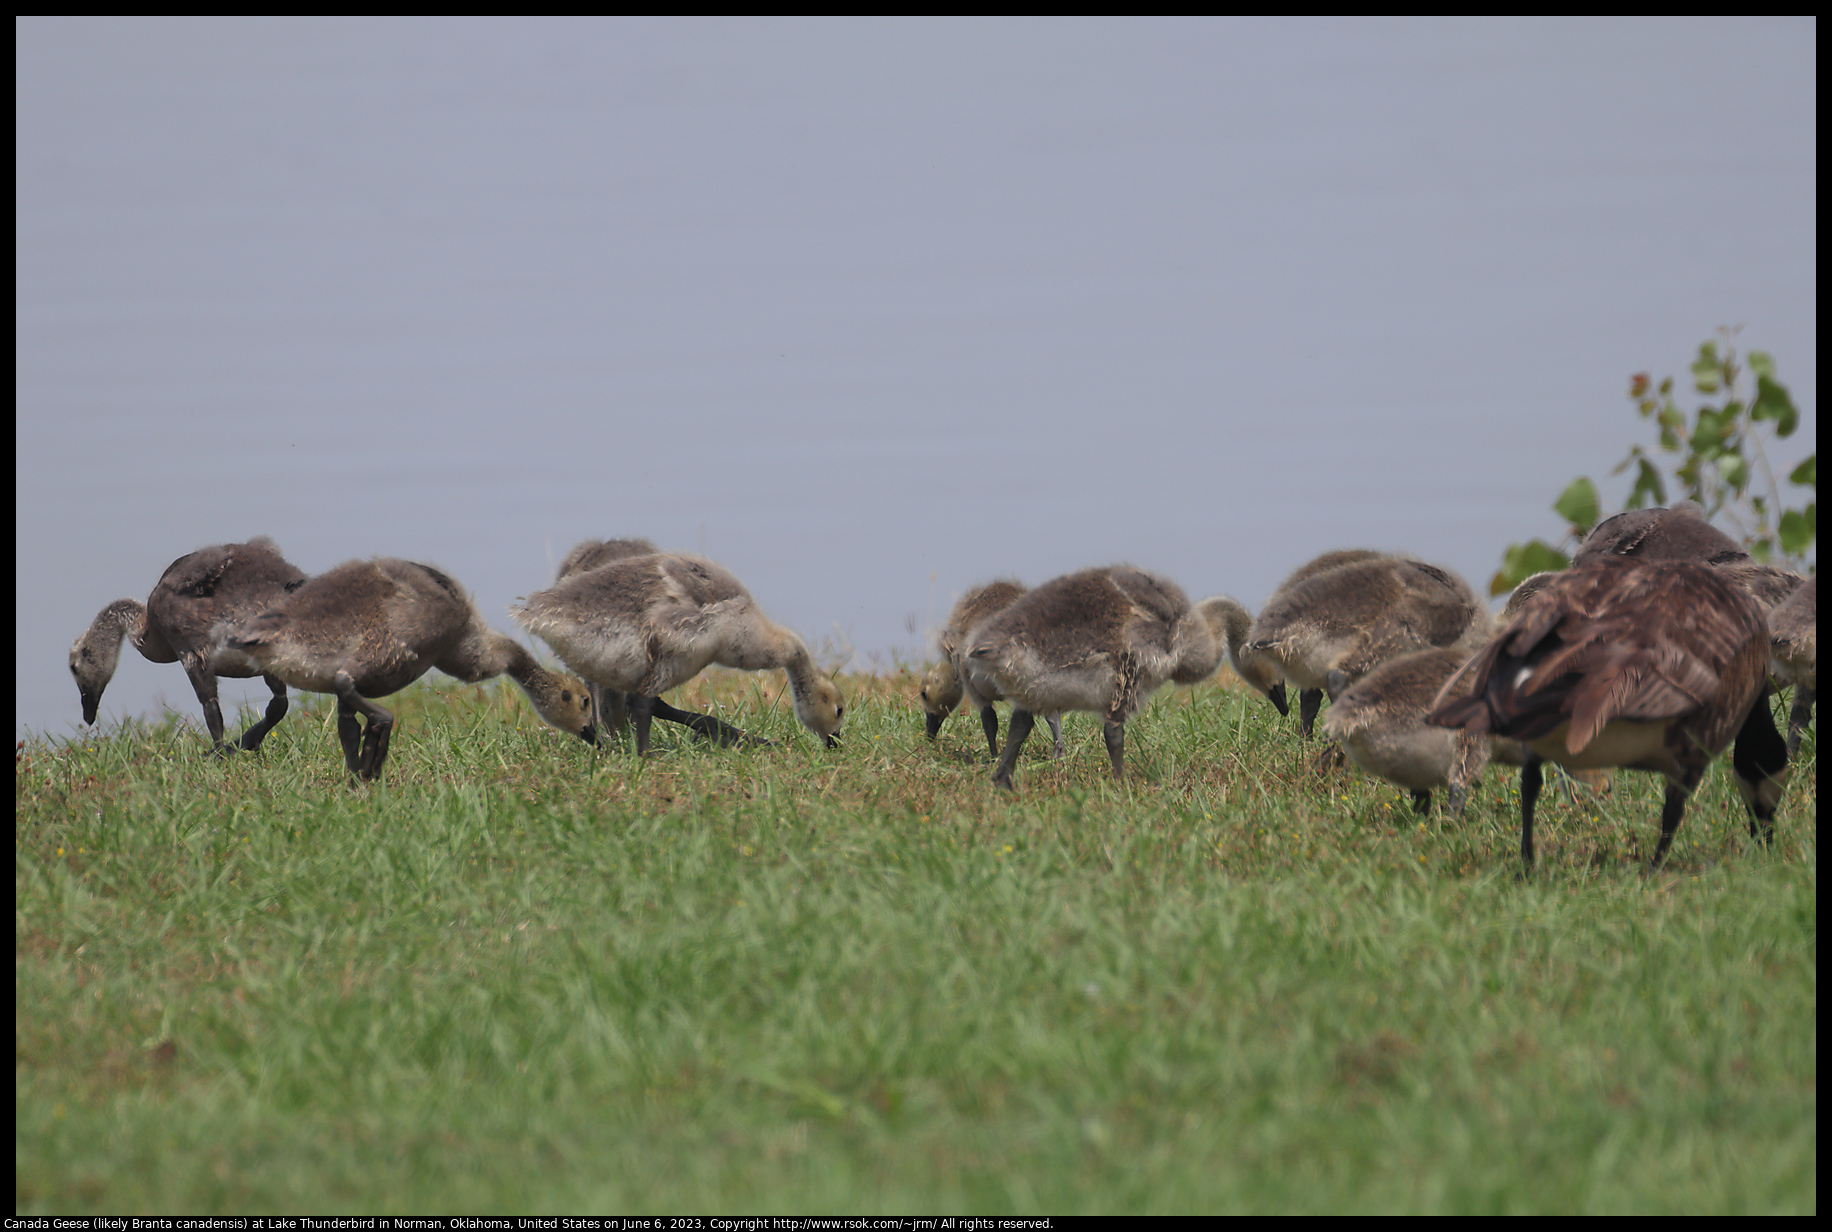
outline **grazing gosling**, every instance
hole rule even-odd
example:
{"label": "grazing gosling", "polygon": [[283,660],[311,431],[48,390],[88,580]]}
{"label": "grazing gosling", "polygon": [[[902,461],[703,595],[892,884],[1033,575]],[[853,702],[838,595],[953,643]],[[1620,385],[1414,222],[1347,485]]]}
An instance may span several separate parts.
{"label": "grazing gosling", "polygon": [[[1298,585],[1343,566],[1379,559],[1389,554],[1369,549],[1339,549],[1326,552],[1305,563],[1286,577],[1273,592],[1262,611],[1268,609]],[[1300,734],[1307,739],[1312,733],[1324,693],[1322,687],[1308,687],[1299,691]],[[1277,664],[1264,651],[1246,650],[1236,652],[1230,642],[1230,660],[1239,672],[1243,657],[1257,675],[1271,674],[1282,681]],[[1284,702],[1285,693],[1281,683],[1277,698],[1272,699],[1282,717],[1289,712]]]}
{"label": "grazing gosling", "polygon": [[1795,689],[1786,744],[1790,764],[1797,754],[1803,731],[1811,720],[1816,694],[1816,574],[1807,579],[1786,599],[1775,606],[1768,614],[1771,637],[1772,666],[1776,676]]}
{"label": "grazing gosling", "polygon": [[[1249,636],[1248,650],[1270,656],[1286,679],[1303,690],[1330,689],[1337,693],[1383,661],[1411,651],[1442,647],[1472,653],[1486,641],[1492,625],[1487,608],[1464,580],[1448,570],[1410,559],[1379,555],[1320,572],[1296,584],[1262,610]],[[1310,727],[1301,716],[1301,730],[1308,736]]]}
{"label": "grazing gosling", "polygon": [[395,693],[434,667],[469,684],[507,673],[522,688],[543,720],[590,743],[597,742],[590,700],[583,687],[541,668],[518,642],[489,628],[454,579],[430,566],[391,557],[346,563],[305,583],[264,614],[223,627],[217,636],[229,647],[247,654],[267,672],[300,690],[333,694],[338,697],[338,731],[349,773],[360,782],[377,778],[388,755],[394,715],[371,700]]}
{"label": "grazing gosling", "polygon": [[1284,679],[1273,659],[1262,652],[1249,651],[1246,645],[1253,622],[1251,613],[1237,601],[1225,596],[1208,601],[1221,620],[1221,635],[1229,662],[1236,674],[1251,687],[1265,695],[1282,717],[1290,713]]}
{"label": "grazing gosling", "polygon": [[[605,540],[585,540],[572,547],[557,569],[556,582],[618,560],[657,553],[659,549],[649,539],[637,537]],[[625,695],[619,692],[606,693],[601,686],[588,682],[587,686],[600,729],[620,736],[627,724],[628,703]]]}
{"label": "grazing gosling", "polygon": [[1124,776],[1124,724],[1163,683],[1193,684],[1211,675],[1220,663],[1223,616],[1213,601],[1194,609],[1182,589],[1162,576],[1123,564],[1073,573],[1040,585],[976,627],[969,635],[963,673],[967,688],[984,696],[995,689],[1014,703],[1006,744],[992,777],[995,784],[1012,790],[1012,770],[1037,714],[1087,710],[1103,716],[1103,735],[1116,780]]}
{"label": "grazing gosling", "polygon": [[[1025,585],[1003,578],[969,590],[957,601],[937,639],[940,660],[926,672],[918,695],[926,712],[925,735],[935,741],[944,721],[968,694],[961,671],[962,643],[973,628],[1026,593]],[[1005,698],[997,693],[990,697],[976,695],[967,700],[979,713],[992,758],[998,756],[998,716],[991,703]],[[1059,713],[1044,716],[1054,736],[1056,758],[1065,755]]]}
{"label": "grazing gosling", "polygon": [[[164,573],[144,604],[124,597],[106,606],[71,648],[68,665],[78,687],[85,724],[95,723],[102,694],[116,671],[122,639],[127,636],[142,656],[154,663],[181,663],[203,708],[206,727],[217,753],[256,749],[289,709],[286,685],[240,653],[213,645],[212,628],[223,622],[252,617],[304,583],[307,575],[288,562],[272,539],[260,535],[247,542],[206,547],[177,559]],[[273,694],[262,719],[250,726],[234,744],[227,743],[216,679],[263,677]]]}
{"label": "grazing gosling", "polygon": [[1532,822],[1545,759],[1578,770],[1615,766],[1661,773],[1668,780],[1658,845],[1649,868],[1659,868],[1683,817],[1686,802],[1712,760],[1735,737],[1733,767],[1740,793],[1752,809],[1751,832],[1769,843],[1786,768],[1786,752],[1766,704],[1769,637],[1760,609],[1751,597],[1708,566],[1685,562],[1646,562],[1608,555],[1554,575],[1498,637],[1446,684],[1427,721],[1477,734],[1522,740],[1529,750],[1522,772],[1522,861],[1529,871],[1533,863]]}
{"label": "grazing gosling", "polygon": [[1460,650],[1438,648],[1413,652],[1382,663],[1335,697],[1322,725],[1325,735],[1339,742],[1349,759],[1361,770],[1409,790],[1417,813],[1429,813],[1432,790],[1448,789],[1448,810],[1461,814],[1473,783],[1492,760],[1514,765],[1523,764],[1523,749],[1517,741],[1429,725],[1425,719],[1445,686],[1470,657]]}
{"label": "grazing gosling", "polygon": [[[548,643],[568,666],[592,683],[628,694],[639,756],[647,756],[658,695],[687,682],[712,663],[752,671],[785,668],[799,721],[834,748],[845,707],[837,687],[816,670],[803,640],[765,617],[747,590],[727,569],[705,558],[675,554],[655,554],[617,560],[569,578],[510,607],[517,622]],[[724,729],[745,740],[745,733]]]}

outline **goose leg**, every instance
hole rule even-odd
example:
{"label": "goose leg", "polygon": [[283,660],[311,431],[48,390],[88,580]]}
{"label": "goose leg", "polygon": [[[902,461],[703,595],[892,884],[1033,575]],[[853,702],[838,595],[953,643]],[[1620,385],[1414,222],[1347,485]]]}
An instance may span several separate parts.
{"label": "goose leg", "polygon": [[1661,818],[1661,833],[1656,850],[1649,864],[1649,872],[1657,870],[1664,861],[1672,840],[1682,820],[1690,789],[1680,784],[1668,781],[1666,785],[1665,797]]}
{"label": "goose leg", "polygon": [[988,741],[990,755],[996,759],[999,753],[998,742],[998,718],[994,708],[990,703],[981,707],[980,716],[984,732]]}
{"label": "goose leg", "polygon": [[1531,874],[1534,859],[1532,832],[1535,806],[1543,784],[1542,759],[1537,755],[1529,752],[1522,767],[1520,791],[1521,799],[1521,854],[1524,874]]}
{"label": "goose leg", "polygon": [[225,726],[219,699],[217,679],[206,657],[188,653],[183,659],[183,667],[192,685],[195,694],[203,709],[206,727],[214,749],[220,755],[228,755],[234,748],[225,743]]}
{"label": "goose leg", "polygon": [[1116,780],[1123,780],[1124,742],[1123,721],[1108,720],[1104,723],[1103,736]]}
{"label": "goose leg", "polygon": [[601,730],[615,736],[621,735],[627,726],[627,696],[619,690],[605,690],[601,685],[593,684],[589,686],[594,714]]}
{"label": "goose leg", "polygon": [[[372,780],[378,776],[388,752],[394,718],[391,712],[360,696],[350,675],[343,670],[333,676],[333,689],[339,700],[339,734],[350,773],[360,780]],[[367,726],[359,732],[358,714],[367,719]]]}
{"label": "goose leg", "polygon": [[731,747],[739,745],[775,747],[773,743],[731,726],[713,717],[680,710],[660,699],[650,699],[651,716],[688,727],[700,736],[716,740],[723,747]]}
{"label": "goose leg", "polygon": [[1300,692],[1300,729],[1302,737],[1309,738],[1312,734],[1313,728],[1323,697],[1323,691],[1319,689],[1305,689]]}
{"label": "goose leg", "polygon": [[625,698],[628,704],[630,719],[635,734],[637,755],[645,758],[649,753],[653,715],[652,708],[656,699],[641,694],[631,693]]}
{"label": "goose leg", "polygon": [[993,783],[1009,790],[1015,790],[1012,780],[1012,772],[1022,746],[1034,726],[1034,718],[1031,712],[1015,707],[1008,727],[1005,749],[995,769]]}
{"label": "goose leg", "polygon": [[263,718],[245,731],[239,741],[239,746],[246,751],[255,751],[270,732],[289,711],[289,700],[284,682],[271,675],[266,675],[262,678],[267,683],[274,695],[267,707]]}
{"label": "goose leg", "polygon": [[1411,797],[1416,815],[1424,816],[1429,815],[1430,811],[1430,791],[1411,791]]}
{"label": "goose leg", "polygon": [[1060,714],[1046,716],[1046,720],[1054,739],[1054,758],[1059,761],[1065,756],[1065,749],[1061,727],[1062,718]]}
{"label": "goose leg", "polygon": [[1765,689],[1740,728],[1733,749],[1732,766],[1738,792],[1751,811],[1750,834],[1767,844],[1772,844],[1774,815],[1783,794],[1792,751],[1776,729]]}

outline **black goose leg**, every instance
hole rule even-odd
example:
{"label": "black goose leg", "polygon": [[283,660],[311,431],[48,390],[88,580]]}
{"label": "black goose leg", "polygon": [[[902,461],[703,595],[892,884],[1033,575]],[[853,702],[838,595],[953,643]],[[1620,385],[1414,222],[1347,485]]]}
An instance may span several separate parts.
{"label": "black goose leg", "polygon": [[635,734],[637,755],[645,758],[649,753],[653,715],[653,708],[656,699],[641,694],[631,693],[626,696],[631,724]]}
{"label": "black goose leg", "polygon": [[990,704],[985,704],[980,711],[981,723],[988,742],[990,755],[996,759],[999,753],[998,742],[998,719],[994,707]]}
{"label": "black goose leg", "polygon": [[715,717],[680,710],[658,698],[649,700],[650,711],[653,717],[688,727],[698,735],[715,740],[724,748],[740,745],[774,747],[774,742],[768,741],[726,724]]}
{"label": "black goose leg", "polygon": [[1535,806],[1543,785],[1542,759],[1536,754],[1529,752],[1523,765],[1521,776],[1521,844],[1520,849],[1523,866],[1523,874],[1530,874],[1534,863],[1534,853],[1532,833]]}
{"label": "black goose leg", "polygon": [[1774,723],[1766,688],[1739,729],[1733,749],[1732,766],[1738,792],[1751,811],[1750,834],[1766,844],[1772,844],[1774,831],[1773,818],[1782,797],[1793,750],[1782,738]]}
{"label": "black goose leg", "polygon": [[[360,780],[372,780],[378,776],[388,752],[394,718],[391,712],[359,696],[353,680],[347,672],[338,671],[333,678],[333,689],[339,699],[339,734],[350,773]],[[359,731],[358,714],[367,719],[367,726]]]}
{"label": "black goose leg", "polygon": [[1305,689],[1300,692],[1300,729],[1302,737],[1309,738],[1312,734],[1314,725],[1323,697],[1323,691],[1319,689]]}
{"label": "black goose leg", "polygon": [[244,732],[238,743],[244,751],[256,751],[265,738],[289,711],[289,701],[285,684],[276,677],[268,675],[262,677],[274,694],[266,709],[263,719],[254,724]]}
{"label": "black goose leg", "polygon": [[207,660],[194,654],[184,656],[182,663],[197,698],[203,708],[206,727],[216,754],[225,756],[233,752],[233,747],[225,743],[225,727],[219,699],[217,679]]}
{"label": "black goose leg", "polygon": [[1668,781],[1666,785],[1665,796],[1661,818],[1661,833],[1656,850],[1649,864],[1649,872],[1657,870],[1663,863],[1673,838],[1682,820],[1690,790],[1680,784]]}
{"label": "black goose leg", "polygon": [[994,784],[1013,791],[1012,774],[1018,755],[1034,724],[1034,718],[1031,712],[1015,707],[1008,727],[1005,749],[995,769],[993,780]]}
{"label": "black goose leg", "polygon": [[1430,791],[1411,791],[1411,797],[1416,815],[1424,816],[1429,815],[1430,811]]}
{"label": "black goose leg", "polygon": [[1103,736],[1116,780],[1123,780],[1124,746],[1124,737],[1123,720],[1107,720],[1103,727]]}

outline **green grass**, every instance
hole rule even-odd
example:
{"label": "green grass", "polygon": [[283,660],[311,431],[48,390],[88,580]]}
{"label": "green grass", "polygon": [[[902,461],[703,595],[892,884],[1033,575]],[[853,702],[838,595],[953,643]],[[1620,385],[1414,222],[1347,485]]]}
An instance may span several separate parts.
{"label": "green grass", "polygon": [[1770,851],[1751,844],[1724,765],[1713,768],[1659,876],[1636,870],[1657,835],[1658,782],[1628,773],[1602,798],[1549,790],[1541,809],[1539,874],[1517,878],[1517,795],[1507,772],[1491,771],[1464,820],[1416,818],[1402,790],[1333,768],[1255,697],[1219,687],[1166,691],[1128,729],[1128,782],[1112,784],[1095,721],[1070,715],[1065,762],[1033,738],[1011,797],[995,791],[976,718],[957,714],[934,745],[923,739],[912,674],[850,679],[844,748],[830,752],[796,727],[778,681],[718,673],[675,698],[780,741],[756,752],[698,747],[664,724],[649,763],[542,729],[512,689],[413,689],[391,702],[401,719],[381,782],[347,787],[327,699],[306,698],[258,754],[217,762],[193,728],[130,726],[84,742],[29,741],[16,760],[16,1209],[21,1213],[531,1212],[536,1213],[1810,1212],[1816,1209],[1816,742],[1810,735]]}

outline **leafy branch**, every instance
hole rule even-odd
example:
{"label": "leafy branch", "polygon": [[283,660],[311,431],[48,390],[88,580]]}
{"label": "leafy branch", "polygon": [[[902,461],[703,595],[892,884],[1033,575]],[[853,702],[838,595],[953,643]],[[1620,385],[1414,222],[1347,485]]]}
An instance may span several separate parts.
{"label": "leafy branch", "polygon": [[[1752,350],[1741,364],[1733,342],[1735,330],[1719,329],[1719,338],[1702,343],[1690,368],[1695,393],[1722,401],[1701,403],[1690,417],[1675,401],[1673,376],[1654,383],[1646,372],[1632,376],[1628,392],[1640,417],[1657,425],[1658,454],[1670,455],[1674,491],[1699,504],[1708,520],[1724,519],[1755,558],[1800,567],[1816,539],[1816,453],[1808,456],[1786,475],[1787,483],[1806,490],[1804,505],[1788,507],[1764,446],[1764,438],[1784,439],[1796,432],[1801,418],[1789,392],[1775,377],[1772,356]],[[1557,546],[1538,539],[1508,546],[1489,593],[1504,593],[1535,572],[1565,568],[1571,561],[1565,546],[1578,544],[1603,517],[1596,485],[1587,477],[1579,477],[1551,505],[1570,527]],[[1625,510],[1668,504],[1669,484],[1657,462],[1657,452],[1636,444],[1611,473],[1636,472]]]}

